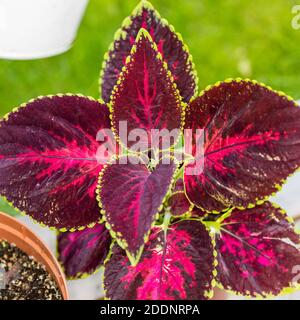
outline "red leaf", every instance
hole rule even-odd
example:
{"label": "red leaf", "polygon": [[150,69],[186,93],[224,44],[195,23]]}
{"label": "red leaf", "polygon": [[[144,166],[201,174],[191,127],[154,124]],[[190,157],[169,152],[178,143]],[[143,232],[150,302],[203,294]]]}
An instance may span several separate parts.
{"label": "red leaf", "polygon": [[184,182],[182,178],[179,178],[176,182],[174,187],[173,192],[179,192],[184,191]]}
{"label": "red leaf", "polygon": [[160,163],[151,173],[144,164],[139,162],[139,158],[133,157],[128,157],[128,163],[122,164],[123,156],[114,164],[109,165],[100,173],[99,190],[99,200],[103,209],[102,211],[111,231],[112,236],[117,238],[119,245],[126,250],[129,258],[132,264],[136,264],[139,259],[151,228],[160,210],[166,194],[169,191],[173,176],[177,167],[173,161],[169,164]]}
{"label": "red leaf", "polygon": [[95,155],[100,145],[96,140],[98,130],[110,127],[108,109],[95,100],[77,96],[67,96],[40,97],[7,116],[5,120],[0,122],[0,194],[6,197],[14,206],[23,211],[39,222],[51,227],[72,229],[88,225],[99,220],[100,215],[95,193],[99,173],[103,165],[99,164]]}
{"label": "red leaf", "polygon": [[[134,132],[141,133],[139,140],[139,150],[133,151],[144,151],[153,148],[161,147],[160,143],[168,142],[170,140],[168,133],[174,129],[177,131],[170,145],[174,144],[179,137],[183,121],[183,111],[179,94],[168,72],[164,63],[159,56],[156,47],[147,31],[141,29],[126,65],[114,90],[110,104],[112,116],[112,126],[121,142],[128,148],[135,146],[137,142],[135,138],[129,138]],[[126,122],[127,131],[122,134],[120,129],[121,121]],[[169,130],[162,133],[164,137],[160,138],[153,130],[161,131],[163,129]]]}
{"label": "red leaf", "polygon": [[60,233],[57,238],[57,244],[59,259],[63,267],[65,273],[68,278],[75,279],[81,278],[94,272],[101,267],[108,254],[111,242],[111,238],[108,231],[103,224],[97,224],[92,228],[87,228],[82,231],[68,232]]}
{"label": "red leaf", "polygon": [[112,257],[105,263],[104,285],[108,298],[115,300],[201,300],[206,299],[211,296],[213,277],[214,264],[213,247],[209,234],[204,226],[198,221],[186,220],[171,225],[165,233],[160,227],[154,227],[149,240],[146,245],[140,261],[135,267],[131,266],[129,261],[124,252],[119,246],[115,245],[112,250]]}
{"label": "red leaf", "polygon": [[190,217],[199,218],[201,217],[201,218],[207,215],[208,215],[207,212],[204,211],[194,206],[192,210],[190,215],[192,216]]}
{"label": "red leaf", "polygon": [[170,211],[173,216],[181,216],[187,214],[192,211],[193,206],[189,201],[183,191],[179,192],[176,192],[172,194],[168,200],[168,204],[166,204],[170,207]]}
{"label": "red leaf", "polygon": [[125,20],[122,27],[116,34],[114,43],[111,45],[108,53],[106,53],[100,80],[101,84],[102,98],[109,103],[111,94],[127,57],[130,53],[133,44],[140,29],[142,28],[146,29],[154,40],[157,46],[174,78],[184,102],[188,102],[197,92],[197,75],[193,65],[192,58],[188,51],[188,48],[183,43],[180,35],[175,33],[173,26],[170,26],[165,19],[161,19],[159,15],[154,9],[150,3],[146,1],[141,2],[130,17]]}
{"label": "red leaf", "polygon": [[229,207],[247,207],[260,202],[278,190],[283,181],[300,166],[300,110],[291,99],[254,82],[243,80],[234,80],[229,82],[223,82],[205,91],[201,96],[191,103],[187,111],[186,128],[195,129],[204,129],[204,153],[196,155],[199,165],[204,158],[204,167],[202,172],[188,175],[187,170],[198,168],[195,164],[188,165],[185,169],[185,184],[188,197],[195,205],[210,212],[223,210]]}
{"label": "red leaf", "polygon": [[182,216],[192,211],[193,207],[193,206],[189,201],[185,194],[184,188],[183,179],[179,178],[176,182],[171,195],[168,199],[166,205],[169,209],[170,213],[174,216]]}
{"label": "red leaf", "polygon": [[219,227],[220,233],[216,233],[216,248],[218,252],[217,280],[226,290],[230,290],[242,295],[259,296],[267,297],[290,291],[286,288],[300,288],[300,280],[296,278],[298,273],[300,264],[300,236],[294,230],[294,225],[289,221],[288,216],[279,209],[267,201],[264,205],[244,211],[234,210],[231,215],[221,222]]}

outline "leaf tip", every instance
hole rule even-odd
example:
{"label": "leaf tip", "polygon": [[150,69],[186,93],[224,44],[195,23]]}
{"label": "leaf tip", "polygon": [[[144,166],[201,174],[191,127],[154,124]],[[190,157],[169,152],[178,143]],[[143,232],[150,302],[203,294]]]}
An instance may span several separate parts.
{"label": "leaf tip", "polygon": [[153,42],[153,40],[150,34],[145,28],[141,28],[138,33],[136,37],[136,42],[137,44],[140,40],[144,39],[149,40],[152,44]]}
{"label": "leaf tip", "polygon": [[146,0],[141,0],[138,5],[137,5],[133,11],[133,15],[137,15],[144,9],[151,10],[155,10],[153,4]]}

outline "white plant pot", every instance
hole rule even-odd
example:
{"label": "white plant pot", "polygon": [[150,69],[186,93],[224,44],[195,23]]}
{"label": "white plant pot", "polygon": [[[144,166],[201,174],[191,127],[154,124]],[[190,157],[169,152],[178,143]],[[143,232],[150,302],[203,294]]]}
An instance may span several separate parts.
{"label": "white plant pot", "polygon": [[88,2],[88,0],[0,0],[0,58],[23,60],[24,59],[34,59],[47,57],[59,54],[68,50],[71,46],[76,36],[77,31]]}

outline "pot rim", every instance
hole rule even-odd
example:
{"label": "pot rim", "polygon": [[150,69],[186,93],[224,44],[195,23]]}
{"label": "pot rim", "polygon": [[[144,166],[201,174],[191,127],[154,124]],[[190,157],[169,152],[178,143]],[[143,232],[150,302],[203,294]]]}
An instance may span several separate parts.
{"label": "pot rim", "polygon": [[65,277],[61,267],[57,260],[42,240],[26,226],[22,223],[16,219],[0,211],[0,239],[14,244],[28,255],[34,257],[36,261],[40,262],[45,266],[48,273],[52,275],[58,286],[62,294],[64,300],[68,300],[69,296]]}

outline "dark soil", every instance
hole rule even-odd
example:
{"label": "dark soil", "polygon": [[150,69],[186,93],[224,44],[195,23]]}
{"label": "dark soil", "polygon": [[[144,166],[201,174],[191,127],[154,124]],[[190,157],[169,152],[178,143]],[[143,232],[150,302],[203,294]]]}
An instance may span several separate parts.
{"label": "dark soil", "polygon": [[0,241],[0,300],[61,300],[63,299],[60,291],[56,283],[46,270],[44,266],[33,259],[16,247],[16,246],[5,241]]}

